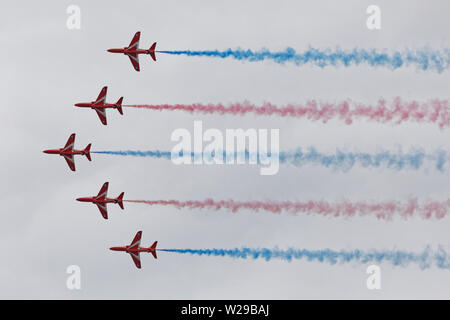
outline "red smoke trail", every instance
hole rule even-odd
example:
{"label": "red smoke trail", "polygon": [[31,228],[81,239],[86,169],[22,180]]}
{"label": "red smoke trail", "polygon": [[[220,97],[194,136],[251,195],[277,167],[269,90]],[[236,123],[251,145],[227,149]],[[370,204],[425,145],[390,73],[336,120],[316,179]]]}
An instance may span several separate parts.
{"label": "red smoke trail", "polygon": [[347,124],[351,124],[354,120],[363,119],[384,123],[390,122],[396,124],[408,121],[416,122],[433,123],[437,124],[441,128],[450,126],[450,103],[446,100],[431,100],[427,102],[421,102],[413,101],[407,102],[403,101],[399,98],[395,98],[391,103],[387,103],[385,99],[380,99],[376,105],[367,105],[347,100],[341,102],[335,103],[318,102],[314,100],[308,101],[304,105],[298,104],[291,104],[279,107],[270,103],[265,103],[261,106],[257,106],[248,102],[240,103],[234,103],[227,106],[220,104],[194,104],[186,105],[182,104],[172,105],[128,105],[128,107],[156,110],[180,110],[192,113],[197,112],[208,114],[222,114],[243,115],[249,113],[260,115],[276,115],[284,117],[293,117],[304,118],[314,121],[321,121],[325,123],[329,120],[337,118],[343,121]]}
{"label": "red smoke trail", "polygon": [[392,219],[395,214],[406,219],[418,216],[424,219],[442,219],[448,214],[450,207],[450,199],[446,201],[440,202],[433,201],[422,204],[418,203],[417,199],[413,198],[404,203],[393,201],[389,201],[376,203],[356,202],[349,202],[345,200],[338,203],[329,203],[325,201],[317,201],[295,202],[287,201],[281,202],[269,201],[265,202],[261,201],[256,201],[242,202],[231,200],[225,200],[217,201],[210,199],[202,201],[154,200],[156,201],[136,200],[126,200],[127,202],[142,203],[152,205],[173,206],[177,208],[202,209],[210,209],[214,210],[227,209],[236,212],[240,210],[265,211],[276,213],[285,212],[295,214],[301,213],[312,214],[317,214],[325,216],[342,217],[364,216],[373,215],[380,219],[388,220]]}

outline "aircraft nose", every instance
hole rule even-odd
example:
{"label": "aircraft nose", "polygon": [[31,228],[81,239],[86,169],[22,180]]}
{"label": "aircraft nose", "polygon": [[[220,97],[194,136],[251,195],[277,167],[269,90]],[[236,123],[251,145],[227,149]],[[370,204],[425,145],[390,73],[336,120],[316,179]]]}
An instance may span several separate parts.
{"label": "aircraft nose", "polygon": [[45,150],[42,152],[48,154],[49,152],[49,150]]}
{"label": "aircraft nose", "polygon": [[80,198],[76,198],[77,201],[82,201],[84,199]]}
{"label": "aircraft nose", "polygon": [[80,107],[82,105],[80,103],[76,103],[75,106]]}

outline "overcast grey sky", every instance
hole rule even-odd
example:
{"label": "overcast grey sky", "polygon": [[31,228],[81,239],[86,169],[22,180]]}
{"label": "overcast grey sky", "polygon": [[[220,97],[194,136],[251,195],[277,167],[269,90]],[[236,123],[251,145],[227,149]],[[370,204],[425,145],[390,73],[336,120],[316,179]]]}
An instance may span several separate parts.
{"label": "overcast grey sky", "polygon": [[[300,215],[199,210],[183,210],[126,203],[124,212],[115,205],[109,205],[109,220],[103,220],[94,205],[74,201],[75,197],[95,195],[105,180],[110,182],[109,196],[116,196],[124,190],[127,199],[202,199],[209,198],[245,200],[359,200],[404,199],[410,196],[441,200],[448,199],[449,171],[439,173],[432,169],[396,172],[391,170],[355,168],[347,173],[312,166],[296,167],[282,166],[276,176],[261,176],[255,166],[176,166],[166,160],[115,157],[94,154],[92,162],[76,156],[77,172],[71,172],[61,157],[42,154],[43,149],[62,147],[72,131],[77,133],[76,147],[81,148],[92,142],[92,150],[143,149],[172,149],[170,135],[177,127],[192,130],[194,120],[202,120],[205,128],[279,128],[281,150],[312,145],[324,152],[342,148],[349,150],[370,151],[420,146],[429,151],[439,148],[449,149],[449,132],[432,125],[406,124],[399,126],[360,122],[347,126],[335,120],[325,124],[278,117],[193,115],[180,112],[158,112],[126,109],[122,117],[115,111],[108,111],[108,126],[103,126],[93,111],[75,108],[73,103],[94,100],[103,85],[109,86],[108,102],[124,96],[124,104],[142,104],[250,101],[256,103],[267,101],[275,103],[303,102],[309,98],[331,101],[349,98],[366,103],[397,96],[409,99],[449,98],[450,73],[422,72],[410,67],[394,71],[363,66],[345,68],[280,65],[269,62],[254,63],[215,59],[159,55],[156,64],[148,57],[141,57],[141,73],[135,72],[125,56],[105,52],[108,48],[126,46],[136,31],[141,31],[141,47],[147,48],[156,40],[160,50],[245,48],[278,50],[290,46],[300,51],[308,47],[374,48],[391,50],[416,47],[449,48],[449,1],[228,1],[18,1],[1,3],[0,31],[3,48],[0,52],[2,97],[0,112],[1,157],[0,292],[0,298],[148,298],[152,299],[265,298],[269,299],[288,298],[449,298],[450,271],[431,268],[423,271],[414,265],[404,268],[382,264],[382,289],[373,291],[366,289],[366,264],[329,265],[301,260],[289,262],[206,257],[160,253],[157,261],[147,254],[142,254],[142,270],[136,269],[128,255],[107,250],[112,246],[129,244],[138,229],[143,231],[142,245],[149,245],[158,239],[160,248],[294,247],[312,249],[364,248],[422,250],[426,245],[450,247],[450,220],[424,221],[420,219],[381,221],[371,218],[340,219]],[[370,32],[366,26],[366,7],[371,4],[379,5],[382,12],[382,29]],[[73,264],[81,266],[81,290],[68,290],[66,268]],[[68,30],[66,9],[72,3],[81,8],[81,30]]]}

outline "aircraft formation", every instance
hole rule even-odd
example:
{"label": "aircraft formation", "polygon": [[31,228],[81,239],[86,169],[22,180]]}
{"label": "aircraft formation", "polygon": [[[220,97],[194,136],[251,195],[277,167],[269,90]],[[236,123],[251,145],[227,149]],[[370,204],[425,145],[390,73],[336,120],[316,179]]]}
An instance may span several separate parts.
{"label": "aircraft formation", "polygon": [[[441,128],[450,125],[446,112],[436,117],[436,104],[442,110],[448,110],[447,102],[433,102],[433,105],[422,105],[424,112],[410,106],[418,106],[417,102],[407,103],[396,101],[394,111],[390,110],[384,104],[366,107],[359,105],[355,108],[348,108],[348,100],[334,105],[326,104],[324,109],[319,105],[290,107],[283,108],[271,105],[260,108],[247,104],[235,105],[227,109],[220,105],[181,105],[174,109],[178,110],[240,114],[251,112],[258,114],[276,114],[296,117],[303,116],[314,119],[328,120],[332,116],[344,119],[347,124],[351,123],[353,118],[364,117],[381,122],[387,122],[399,118],[398,123],[410,119],[419,122],[438,123]],[[377,263],[383,260],[390,260],[395,265],[400,265],[404,262],[419,262],[422,267],[428,263],[423,257],[427,257],[429,253],[415,255],[410,252],[398,251],[365,252],[358,250],[354,252],[322,250],[319,256],[317,250],[312,251],[303,249],[297,251],[273,249],[252,249],[248,248],[228,250],[220,249],[157,249],[157,240],[150,247],[139,247],[143,231],[138,231],[129,245],[109,247],[110,251],[128,252],[137,269],[141,268],[140,252],[151,253],[156,260],[158,251],[224,256],[223,255],[241,258],[263,258],[267,260],[277,257],[288,261],[305,257],[309,260],[328,261],[334,265],[338,256],[347,262],[353,260],[366,263],[372,259]],[[280,57],[279,53],[243,51],[242,50],[221,52],[213,51],[156,51],[156,41],[147,49],[139,49],[140,31],[136,33],[127,47],[107,49],[111,53],[121,53],[127,56],[136,72],[140,71],[139,54],[149,55],[156,62],[156,52],[163,53],[214,56],[225,58],[231,55],[239,59],[248,59],[252,61],[260,61],[268,57],[281,64],[289,58],[304,61],[303,56],[289,50]],[[161,110],[168,106],[132,105],[123,105],[123,96],[114,103],[106,102],[108,86],[103,86],[96,100],[89,102],[78,102],[73,105],[79,108],[89,108],[95,110],[102,124],[107,125],[106,109],[116,109],[123,116],[123,107],[148,107]],[[75,198],[81,202],[89,202],[96,205],[104,219],[108,219],[108,203],[117,204],[123,211],[125,202],[148,202],[139,200],[124,200],[124,191],[115,198],[107,198],[109,182],[105,182],[96,196]],[[75,149],[75,133],[72,133],[63,148],[43,150],[44,153],[60,155],[64,158],[71,171],[76,171],[75,155],[85,156],[91,162],[91,144],[80,150]],[[286,202],[281,204],[257,202],[239,203],[240,206],[257,211],[261,208],[278,213],[283,209],[292,211],[294,207],[311,211],[311,205],[316,205],[310,201],[308,207],[301,204],[296,207],[296,203]],[[364,50],[355,59],[359,62],[369,62],[373,65],[378,65],[378,60],[385,61],[385,55],[369,54]],[[448,206],[434,203],[431,211],[429,205],[425,206],[424,216],[433,218],[433,209],[437,217],[442,217]],[[397,202],[390,202],[389,207],[411,216],[411,207],[418,212],[424,211],[416,205],[412,207],[408,204],[408,210],[404,210]],[[439,268],[449,268],[440,254],[434,254],[434,258]],[[347,67],[354,53],[339,53]],[[416,59],[424,62],[423,69],[428,68],[429,59]],[[359,207],[369,212],[368,208],[375,208],[380,206],[368,206],[364,204]],[[324,214],[323,206],[324,202],[320,202],[318,206],[320,214]],[[203,206],[218,206],[209,199]],[[346,215],[342,211],[342,205],[335,206],[339,214]],[[323,67],[323,54],[319,50],[320,66]],[[227,201],[227,205],[234,210],[238,207]],[[433,67],[439,70],[445,67],[439,63]],[[335,64],[336,57],[332,54],[330,64]],[[372,156],[363,153],[364,162]],[[305,57],[311,59],[312,53],[308,51]],[[351,209],[347,215],[354,215],[355,210]],[[398,62],[398,53],[392,61]],[[433,61],[443,60],[433,56]],[[315,152],[315,158],[322,156]],[[333,212],[333,206],[327,206]],[[389,211],[385,216],[390,218]],[[384,114],[380,117],[380,109]],[[390,66],[386,62],[381,63]],[[402,165],[406,162],[401,160]]]}
{"label": "aircraft formation", "polygon": [[[107,125],[106,109],[115,109],[123,116],[123,111],[122,107],[123,97],[119,98],[116,103],[106,103],[107,89],[105,85],[101,90],[96,100],[89,102],[83,102],[75,103],[75,106],[81,108],[89,108],[95,110],[102,124]],[[49,149],[42,151],[47,154],[54,154],[62,156],[66,161],[71,171],[76,171],[75,160],[75,155],[85,156],[91,162],[91,143],[88,144],[84,150],[78,150],[74,148],[76,134],[72,133],[68,139],[64,147],[55,149]],[[153,60],[156,61],[156,42],[148,49],[139,49],[140,32],[136,32],[128,47],[107,49],[107,51],[113,53],[122,53],[128,56],[135,70],[140,72],[139,57],[140,54],[149,54]],[[103,218],[108,219],[107,203],[118,204],[121,209],[124,210],[123,201],[124,192],[120,193],[118,197],[112,198],[107,197],[109,182],[105,182],[96,196],[86,197],[80,197],[75,200],[82,202],[89,202],[95,204],[98,208]],[[141,267],[140,252],[146,252],[151,253],[156,260],[157,257],[156,250],[157,240],[148,248],[140,247],[142,231],[138,231],[130,245],[124,246],[111,247],[110,250],[126,252],[130,255],[136,267],[140,269]]]}
{"label": "aircraft formation", "polygon": [[[107,85],[101,89],[96,101],[76,103],[75,106],[82,108],[90,108],[95,110],[100,120],[103,125],[107,125],[106,109],[117,109],[120,114],[123,115],[123,111],[122,106],[123,97],[120,97],[116,103],[106,103],[107,89]],[[127,56],[128,56],[135,70],[139,72],[140,71],[139,56],[141,54],[146,54],[150,55],[153,60],[156,61],[155,53],[159,51],[155,51],[156,45],[155,41],[149,49],[139,49],[140,32],[136,32],[129,45],[129,46],[121,48],[112,48],[107,50],[108,52],[113,53],[122,53]]]}

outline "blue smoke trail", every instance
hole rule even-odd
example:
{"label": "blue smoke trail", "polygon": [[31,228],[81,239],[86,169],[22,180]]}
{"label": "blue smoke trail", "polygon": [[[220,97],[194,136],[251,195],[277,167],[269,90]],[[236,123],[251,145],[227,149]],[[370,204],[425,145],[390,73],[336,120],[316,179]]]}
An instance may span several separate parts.
{"label": "blue smoke trail", "polygon": [[[362,152],[346,152],[338,150],[333,154],[327,154],[319,152],[312,147],[305,150],[299,148],[294,151],[282,152],[278,154],[280,164],[290,164],[299,167],[309,164],[321,166],[346,172],[351,169],[356,165],[366,168],[372,167],[377,168],[385,167],[392,170],[413,169],[418,170],[427,163],[431,163],[437,171],[444,172],[446,163],[450,160],[445,151],[437,150],[432,154],[428,154],[419,149],[410,151],[409,153],[382,151],[373,154]],[[171,152],[165,151],[129,151],[95,151],[90,153],[95,153],[126,156],[149,157],[171,159],[175,157],[182,157],[190,154],[191,159],[203,158],[211,161],[222,152],[216,154],[207,152],[203,153],[183,152],[171,154]],[[239,152],[228,153],[229,157],[246,161],[252,157],[260,164],[263,156],[259,154],[251,153],[247,150]],[[227,157],[227,153],[223,151],[221,157],[224,161]],[[269,154],[269,156],[276,156],[277,154]]]}
{"label": "blue smoke trail", "polygon": [[425,269],[434,265],[442,269],[450,269],[450,256],[443,248],[439,247],[437,251],[434,251],[428,246],[420,253],[398,250],[370,250],[366,251],[357,249],[353,250],[340,250],[338,251],[329,249],[317,250],[296,249],[292,248],[284,250],[276,248],[272,249],[262,248],[255,249],[251,248],[219,249],[159,249],[159,251],[171,252],[183,254],[214,256],[226,256],[234,258],[249,259],[264,259],[268,261],[272,259],[281,259],[289,262],[295,259],[304,259],[334,265],[338,263],[348,263],[352,262],[359,263],[377,263],[388,262],[395,266],[400,266],[404,267],[410,264],[417,264],[421,269]]}
{"label": "blue smoke trail", "polygon": [[91,153],[103,154],[114,155],[126,156],[147,157],[162,158],[171,159],[171,152],[153,151],[137,151],[128,150],[124,151],[91,151]]}
{"label": "blue smoke trail", "polygon": [[374,67],[386,67],[394,70],[405,66],[409,66],[413,65],[422,70],[434,70],[440,72],[450,67],[450,52],[448,49],[438,50],[434,50],[426,48],[415,50],[406,49],[402,51],[395,51],[391,53],[382,52],[375,49],[355,49],[347,51],[339,49],[341,48],[320,50],[321,49],[310,48],[304,52],[298,53],[292,48],[288,47],[284,51],[274,52],[264,49],[257,51],[239,49],[228,49],[223,51],[215,50],[209,50],[193,51],[189,50],[167,51],[158,51],[162,53],[175,55],[202,56],[224,58],[230,57],[238,60],[255,61],[271,60],[279,64],[284,64],[290,62],[298,66],[308,64],[312,64],[320,67],[333,66],[344,66],[346,67],[354,65],[367,64]]}
{"label": "blue smoke trail", "polygon": [[361,152],[345,152],[337,150],[335,154],[326,154],[318,152],[315,148],[310,148],[305,152],[300,148],[293,152],[284,152],[280,153],[280,163],[290,163],[297,166],[301,166],[310,163],[323,166],[329,168],[338,169],[343,171],[347,171],[357,164],[365,168],[370,167],[380,168],[381,167],[386,167],[390,169],[399,170],[407,168],[414,169],[418,169],[424,165],[426,161],[432,162],[437,170],[443,172],[445,164],[448,158],[444,151],[437,151],[433,154],[427,154],[420,150],[416,150],[405,153],[400,152],[394,153],[387,151],[383,151],[373,154]]}

